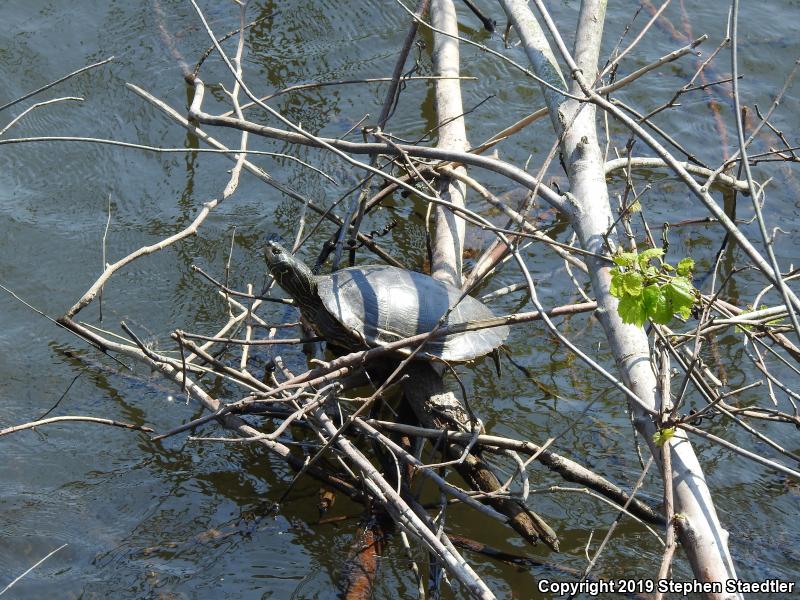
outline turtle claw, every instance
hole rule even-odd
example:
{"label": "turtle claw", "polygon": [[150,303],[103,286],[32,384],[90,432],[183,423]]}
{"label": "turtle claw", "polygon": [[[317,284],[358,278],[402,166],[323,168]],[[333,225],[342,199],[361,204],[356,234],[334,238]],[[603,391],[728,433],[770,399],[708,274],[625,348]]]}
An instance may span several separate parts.
{"label": "turtle claw", "polygon": [[494,363],[495,368],[498,376],[498,378],[502,377],[501,368],[500,357],[500,353],[499,348],[495,348],[490,354],[491,357]]}

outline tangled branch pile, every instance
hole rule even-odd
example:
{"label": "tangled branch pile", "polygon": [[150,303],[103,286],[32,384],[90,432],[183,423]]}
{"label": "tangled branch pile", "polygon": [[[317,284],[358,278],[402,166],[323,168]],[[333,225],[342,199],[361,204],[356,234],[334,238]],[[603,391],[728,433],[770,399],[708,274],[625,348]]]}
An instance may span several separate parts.
{"label": "tangled branch pile", "polygon": [[[724,582],[737,578],[724,531],[691,441],[699,436],[789,477],[800,477],[795,469],[704,431],[701,420],[722,415],[794,464],[799,458],[759,431],[756,420],[800,427],[796,390],[768,367],[772,362],[797,375],[800,302],[788,284],[797,274],[780,270],[762,207],[765,191],[749,171],[761,159],[799,162],[795,152],[769,120],[781,97],[747,134],[741,123],[737,87],[735,13],[731,33],[668,102],[644,115],[615,98],[615,93],[669,64],[695,55],[702,37],[623,77],[624,59],[661,15],[658,9],[632,41],[621,40],[603,67],[599,64],[606,4],[589,0],[582,2],[574,48],[568,49],[543,2],[499,1],[531,65],[514,63],[511,50],[499,51],[460,36],[452,0],[420,0],[414,11],[404,7],[408,28],[378,118],[367,117],[339,138],[320,136],[287,118],[268,103],[274,97],[323,84],[305,84],[267,94],[246,77],[247,2],[240,3],[240,28],[220,41],[195,2],[191,2],[229,76],[221,89],[230,106],[226,111],[207,112],[202,64],[184,72],[192,96],[187,115],[132,82],[127,88],[209,148],[229,158],[234,166],[220,197],[203,203],[190,225],[111,264],[57,322],[108,355],[137,359],[160,373],[207,410],[206,415],[155,436],[160,440],[216,423],[236,436],[192,437],[194,441],[256,444],[285,461],[300,476],[314,477],[329,491],[350,497],[376,518],[370,521],[371,541],[354,553],[360,568],[347,571],[346,594],[362,593],[375,577],[375,556],[386,530],[396,526],[407,549],[416,543],[433,557],[431,570],[442,569],[474,598],[493,598],[494,593],[461,552],[482,547],[448,532],[444,522],[448,506],[456,501],[507,527],[530,543],[559,548],[558,533],[534,510],[527,472],[534,460],[639,522],[664,528],[664,557],[652,572],[665,579],[679,538],[698,580]],[[555,436],[540,443],[497,436],[484,430],[479,408],[471,405],[455,370],[444,361],[412,360],[431,336],[425,335],[328,356],[303,372],[294,372],[285,358],[318,341],[325,329],[307,321],[299,336],[286,338],[286,296],[269,280],[264,288],[230,289],[229,277],[194,269],[224,299],[230,317],[213,332],[173,330],[171,348],[151,348],[123,323],[126,339],[80,319],[81,311],[99,300],[107,282],[134,261],[165,250],[202,231],[208,216],[235,193],[243,170],[302,207],[294,235],[293,251],[317,255],[316,271],[330,273],[343,265],[382,262],[403,268],[410,264],[385,244],[403,223],[366,234],[369,216],[389,201],[425,205],[431,276],[471,293],[501,268],[518,273],[516,282],[487,296],[493,298],[525,289],[531,300],[525,311],[462,326],[466,330],[499,325],[543,330],[585,365],[587,377],[603,378],[627,405],[636,430],[652,453],[634,490],[625,490],[550,448]],[[477,45],[513,70],[523,85],[539,88],[545,105],[475,147],[467,139],[459,49],[461,44]],[[725,240],[703,278],[690,257],[668,257],[668,235],[655,239],[645,200],[649,186],[636,187],[633,173],[664,169],[704,206]],[[705,166],[653,123],[655,114],[676,108],[682,95],[731,81],[739,149],[715,168]],[[275,178],[256,162],[265,152],[249,149],[254,138],[273,140],[289,154],[308,146],[336,158],[359,181],[327,207]],[[391,120],[405,84],[421,78],[435,89],[436,144],[408,142]],[[732,390],[702,360],[701,350],[720,333],[741,335],[743,350],[764,379]],[[550,152],[524,168],[488,154],[505,140],[523,138],[533,123],[549,116],[552,134]],[[749,308],[727,301],[725,291],[738,272],[718,277],[723,258],[734,245],[767,284]],[[562,262],[577,301],[554,307],[541,304],[536,283],[544,274],[529,270],[531,252]],[[586,312],[599,318],[616,364],[616,374],[555,321]],[[721,194],[728,200],[749,195],[761,239],[753,240],[718,200]],[[664,506],[654,508],[634,496],[650,465],[656,464],[664,480]],[[431,75],[407,75],[407,60],[418,36],[433,36]],[[472,227],[492,238],[464,274],[465,234]],[[524,186],[526,195],[516,207],[480,181],[486,172],[506,185]],[[731,79],[706,85],[706,74],[729,47],[734,50]],[[545,232],[531,210],[539,200],[556,210],[561,228]],[[736,395],[764,382],[766,404],[738,406]],[[557,156],[564,170],[566,190],[545,184],[545,176]],[[762,134],[781,149],[748,158],[748,146]],[[227,147],[214,136],[223,128],[240,132],[238,147]],[[582,571],[571,577],[589,579],[602,545]],[[314,177],[335,178],[314,165],[299,162]],[[421,500],[421,489],[439,492],[432,506]],[[508,219],[502,226],[487,218],[490,210]],[[426,592],[421,569],[416,568],[421,598]],[[60,138],[80,141],[122,144],[111,140]],[[454,469],[464,482],[447,476]],[[644,145],[648,155],[632,154]]]}

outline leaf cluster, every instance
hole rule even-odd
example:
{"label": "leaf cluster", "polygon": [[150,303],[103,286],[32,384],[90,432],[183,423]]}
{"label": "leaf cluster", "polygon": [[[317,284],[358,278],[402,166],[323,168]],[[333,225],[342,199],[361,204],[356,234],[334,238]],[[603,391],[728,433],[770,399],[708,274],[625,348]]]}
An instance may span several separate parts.
{"label": "leaf cluster", "polygon": [[675,435],[676,429],[675,427],[670,427],[668,428],[660,429],[653,434],[653,442],[659,447],[663,447],[665,443]]}
{"label": "leaf cluster", "polygon": [[[649,319],[656,323],[663,324],[669,323],[675,313],[684,320],[689,317],[697,293],[691,281],[691,274],[695,261],[691,258],[683,258],[676,267],[661,261],[664,253],[662,248],[651,248],[640,253],[634,252],[622,252],[612,257],[615,265],[611,270],[611,294],[619,299],[618,311],[623,322],[641,326]],[[655,259],[659,259],[659,267],[652,264]]]}

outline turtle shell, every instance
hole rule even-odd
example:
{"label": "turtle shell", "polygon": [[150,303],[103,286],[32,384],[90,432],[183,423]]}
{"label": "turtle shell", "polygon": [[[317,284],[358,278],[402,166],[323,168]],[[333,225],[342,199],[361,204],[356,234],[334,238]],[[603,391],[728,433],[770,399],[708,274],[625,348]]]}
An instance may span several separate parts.
{"label": "turtle shell", "polygon": [[[375,346],[431,331],[451,306],[455,305],[462,293],[458,288],[421,273],[390,266],[376,265],[344,269],[318,279],[318,293],[327,311],[356,338],[362,338],[370,345]],[[467,361],[488,353],[502,344],[509,334],[508,326],[457,333],[431,340],[423,348],[424,352],[449,361]],[[446,326],[495,317],[490,309],[471,296],[466,296],[450,313],[446,321]]]}

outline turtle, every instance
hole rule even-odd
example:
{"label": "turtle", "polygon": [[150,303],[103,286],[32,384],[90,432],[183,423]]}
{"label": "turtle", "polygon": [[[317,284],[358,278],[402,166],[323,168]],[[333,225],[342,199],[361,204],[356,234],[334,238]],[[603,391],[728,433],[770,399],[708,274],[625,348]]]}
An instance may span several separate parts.
{"label": "turtle", "polygon": [[[331,344],[352,351],[375,347],[433,330],[448,310],[453,307],[443,324],[448,327],[471,321],[494,318],[493,312],[479,300],[467,295],[458,302],[463,293],[457,287],[419,272],[387,265],[368,265],[345,268],[328,275],[314,275],[310,268],[275,241],[268,241],[265,250],[267,266],[278,284],[293,298],[304,318],[318,334]],[[448,362],[467,362],[496,350],[508,338],[509,328],[503,326],[455,333],[429,340],[415,357],[430,360],[441,359]],[[397,353],[408,356],[411,351],[407,348]]]}

